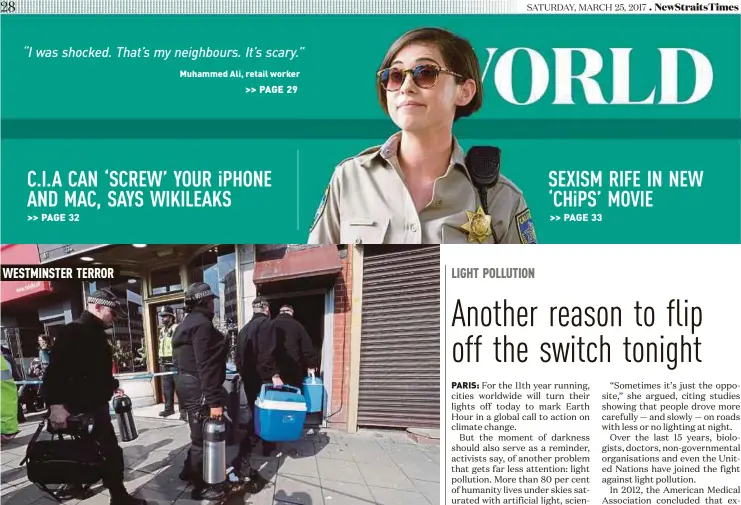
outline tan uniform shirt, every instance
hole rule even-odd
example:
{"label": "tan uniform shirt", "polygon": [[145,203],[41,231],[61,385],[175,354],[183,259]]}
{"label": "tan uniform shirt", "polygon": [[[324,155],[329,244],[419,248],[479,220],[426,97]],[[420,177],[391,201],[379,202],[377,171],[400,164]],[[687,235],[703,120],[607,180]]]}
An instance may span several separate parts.
{"label": "tan uniform shirt", "polygon": [[[317,211],[308,241],[309,244],[441,244],[469,243],[469,233],[461,227],[470,221],[467,212],[475,212],[480,205],[479,195],[465,166],[465,155],[456,140],[448,169],[444,175],[435,181],[432,198],[428,205],[418,213],[404,179],[397,156],[400,134],[396,133],[381,146],[372,147],[351,158],[345,160],[336,168]],[[507,178],[500,175],[497,184],[488,190],[488,210],[491,217],[491,228],[498,243],[537,243],[531,215],[521,191]],[[490,235],[482,243],[495,243],[495,238]]]}

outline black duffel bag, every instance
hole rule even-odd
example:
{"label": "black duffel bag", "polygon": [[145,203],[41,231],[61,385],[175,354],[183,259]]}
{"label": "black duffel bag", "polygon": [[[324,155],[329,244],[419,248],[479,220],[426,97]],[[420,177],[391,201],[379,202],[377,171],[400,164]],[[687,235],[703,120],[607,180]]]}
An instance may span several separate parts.
{"label": "black duffel bag", "polygon": [[91,416],[79,415],[68,417],[67,426],[64,430],[53,430],[50,425],[48,430],[53,436],[48,440],[37,440],[48,420],[42,421],[28,445],[25,458],[21,463],[26,465],[28,480],[52,496],[55,500],[60,501],[67,490],[72,489],[87,492],[92,485],[102,479],[102,466],[105,459],[101,456],[99,444],[90,435],[93,425]]}

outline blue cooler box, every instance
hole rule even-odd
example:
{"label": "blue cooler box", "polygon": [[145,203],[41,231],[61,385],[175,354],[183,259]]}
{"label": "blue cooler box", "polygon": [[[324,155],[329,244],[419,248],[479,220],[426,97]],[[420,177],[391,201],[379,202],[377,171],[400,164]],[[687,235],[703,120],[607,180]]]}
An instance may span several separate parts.
{"label": "blue cooler box", "polygon": [[306,400],[307,406],[307,412],[312,413],[321,412],[322,410],[324,394],[324,388],[323,381],[319,378],[309,376],[304,379],[303,384],[303,394]]}
{"label": "blue cooler box", "polygon": [[274,442],[295,441],[300,439],[306,416],[307,407],[305,399],[298,388],[290,386],[277,387],[266,384],[262,386],[260,394],[255,403],[255,426],[256,434],[265,441]]}

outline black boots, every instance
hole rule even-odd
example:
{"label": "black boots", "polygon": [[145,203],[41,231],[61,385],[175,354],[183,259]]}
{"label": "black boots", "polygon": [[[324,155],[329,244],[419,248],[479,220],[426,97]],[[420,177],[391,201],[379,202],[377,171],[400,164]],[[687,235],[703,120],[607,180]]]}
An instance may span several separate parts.
{"label": "black boots", "polygon": [[174,408],[171,407],[169,408],[166,407],[165,410],[161,411],[159,414],[160,417],[167,417],[171,415],[175,414]]}
{"label": "black boots", "polygon": [[193,485],[193,488],[191,492],[191,499],[198,501],[205,500],[218,501],[224,497],[224,490],[219,486],[210,486],[204,482],[201,475],[195,475],[190,465],[190,461],[186,460],[185,464],[179,475],[179,479]]}
{"label": "black boots", "polygon": [[195,484],[191,494],[191,499],[197,501],[203,500],[216,501],[221,500],[224,496],[224,492],[221,486],[210,486],[202,482],[200,482]]}
{"label": "black boots", "polygon": [[187,482],[192,482],[195,480],[192,475],[189,465],[186,464],[186,465],[181,471],[179,475],[179,479],[182,481]]}
{"label": "black boots", "polygon": [[236,460],[232,462],[232,471],[227,477],[227,481],[233,484],[241,485],[249,494],[256,494],[260,492],[267,482],[256,470],[252,468],[248,459],[243,459],[241,460]]}
{"label": "black boots", "polygon": [[110,505],[147,505],[147,501],[143,499],[133,497],[127,493],[118,493],[116,494],[112,494],[110,501]]}

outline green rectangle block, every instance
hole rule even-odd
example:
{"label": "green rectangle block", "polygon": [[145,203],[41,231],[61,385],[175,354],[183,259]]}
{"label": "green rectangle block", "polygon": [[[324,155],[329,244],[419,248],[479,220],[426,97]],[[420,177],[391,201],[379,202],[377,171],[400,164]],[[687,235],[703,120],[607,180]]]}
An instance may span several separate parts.
{"label": "green rectangle block", "polygon": [[[95,140],[3,140],[2,188],[19,188],[4,192],[2,200],[3,242],[28,242],[42,236],[46,242],[98,240],[106,243],[153,242],[165,240],[160,223],[167,223],[172,240],[198,242],[305,243],[317,205],[336,163],[375,143],[374,139],[352,140]],[[738,203],[741,198],[740,153],[739,141],[704,140],[608,141],[507,140],[499,144],[503,152],[502,172],[521,188],[532,210],[539,241],[545,243],[741,243],[741,220]],[[209,170],[216,182],[219,171],[271,171],[272,187],[230,189],[230,206],[204,208],[152,207],[145,197],[143,207],[125,206],[127,192],[140,188],[110,187],[104,171],[167,170],[170,178],[159,190],[175,190],[173,171]],[[53,171],[59,171],[64,185],[57,190],[74,190],[66,184],[70,172],[97,171],[98,188],[75,188],[79,191],[95,190],[100,209],[63,207],[39,209],[27,208],[30,191],[27,174],[30,166],[37,172],[32,182],[40,183],[43,170],[51,182]],[[551,173],[557,171],[593,171],[603,176],[602,188],[571,187],[553,191]],[[624,188],[608,187],[610,171],[637,171],[641,183]],[[695,187],[670,187],[670,171],[696,172]],[[28,221],[28,215],[40,216],[44,213],[79,214],[79,221],[54,222]],[[651,206],[610,207],[608,193],[625,189],[624,201],[633,202],[632,197]],[[589,191],[596,191],[593,208],[586,202],[580,207],[562,206],[586,197]],[[662,173],[662,187],[648,187],[649,170]],[[488,142],[482,138],[463,141],[463,148]],[[117,191],[116,206],[109,206],[108,191]]]}
{"label": "green rectangle block", "polygon": [[[737,16],[689,15],[437,16],[433,15],[379,16],[93,16],[3,16],[0,33],[2,89],[1,125],[2,242],[171,242],[304,243],[326,185],[337,163],[387,139],[397,129],[378,104],[375,74],[389,46],[402,32],[424,26],[444,27],[470,40],[483,70],[484,106],[474,115],[456,122],[454,132],[465,150],[474,145],[496,145],[502,149],[502,173],[523,190],[541,243],[741,243],[741,27]],[[152,207],[145,187],[142,207],[123,205],[137,188],[111,187],[104,171],[208,170],[216,180],[221,171],[271,171],[272,187],[230,188],[229,205],[205,207]],[[630,48],[630,99],[635,102],[654,96],[653,103],[624,105],[588,104],[583,85],[571,78],[574,105],[556,105],[555,48],[586,48],[600,53],[601,67],[594,80],[607,103],[614,93],[613,48]],[[655,103],[665,94],[660,48],[685,48],[700,52],[712,62],[712,88],[702,100],[682,106]],[[541,98],[528,106],[506,100],[508,76],[502,72],[495,87],[495,70],[503,53],[513,48],[532,48],[548,66],[548,84]],[[523,104],[533,91],[532,64],[523,49],[513,59],[511,80],[514,99]],[[686,101],[696,86],[693,60],[685,52],[678,58],[677,99]],[[601,187],[555,187],[553,178],[566,171],[586,171],[603,176]],[[186,78],[180,72],[294,72],[296,77]],[[64,205],[65,190],[96,191],[93,208]],[[58,190],[61,203],[54,207],[28,207],[35,189]],[[68,188],[69,171],[98,173],[97,188]],[[29,186],[29,171],[49,175],[59,172],[63,186],[43,188]],[[109,48],[108,58],[62,58],[63,50]],[[609,186],[610,173],[636,171],[640,180],[624,187]],[[670,187],[671,171],[694,175],[692,187]],[[157,49],[180,50],[189,56],[154,59]],[[266,58],[267,50],[295,50],[294,58]],[[575,54],[572,71],[584,72],[584,55]],[[138,57],[119,57],[118,45],[137,51]],[[215,58],[213,52],[234,50],[239,57]],[[159,191],[200,188],[177,188],[169,177]],[[661,186],[648,186],[652,173],[661,175]],[[284,93],[267,93],[261,87],[283,86]],[[57,50],[58,57],[42,57],[40,52]],[[48,220],[50,215],[65,216],[65,222]],[[616,195],[627,207],[609,203]]]}

